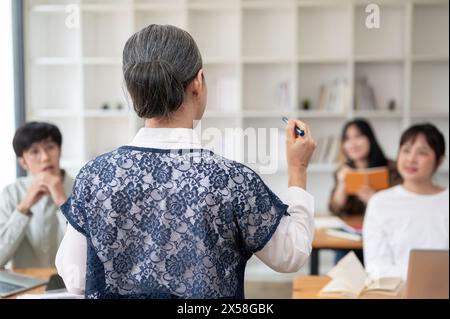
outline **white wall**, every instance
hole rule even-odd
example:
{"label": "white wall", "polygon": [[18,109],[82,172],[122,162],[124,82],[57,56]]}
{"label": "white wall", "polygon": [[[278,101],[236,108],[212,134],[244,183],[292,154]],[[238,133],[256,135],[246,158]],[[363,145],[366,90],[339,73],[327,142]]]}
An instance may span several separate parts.
{"label": "white wall", "polygon": [[11,0],[2,0],[0,3],[0,31],[0,42],[2,45],[0,52],[0,137],[0,189],[15,180],[15,156],[11,144],[14,132],[14,103],[13,80],[13,58],[12,35],[12,21]]}

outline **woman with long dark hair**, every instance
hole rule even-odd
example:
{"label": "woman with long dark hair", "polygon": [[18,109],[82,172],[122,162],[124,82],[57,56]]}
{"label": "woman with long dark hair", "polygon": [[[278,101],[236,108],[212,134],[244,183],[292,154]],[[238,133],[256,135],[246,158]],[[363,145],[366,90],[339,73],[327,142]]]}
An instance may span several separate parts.
{"label": "woman with long dark hair", "polygon": [[[363,119],[355,119],[345,124],[341,137],[341,146],[343,154],[345,158],[345,162],[335,173],[335,185],[331,193],[329,204],[329,209],[331,213],[340,217],[345,217],[364,216],[367,203],[371,197],[375,194],[375,191],[366,185],[362,187],[356,195],[350,195],[346,193],[346,176],[349,171],[356,169],[364,169],[378,167],[388,167],[390,186],[396,185],[401,183],[401,178],[397,171],[395,162],[386,158],[381,148],[369,123]],[[335,262],[339,261],[348,251],[346,250],[337,250]],[[363,261],[363,256],[361,251],[356,252],[361,261]]]}
{"label": "woman with long dark hair", "polygon": [[329,206],[330,211],[334,214],[343,217],[359,215],[364,215],[367,202],[375,192],[375,191],[368,186],[364,186],[356,195],[348,195],[345,191],[345,178],[347,173],[353,169],[364,169],[378,167],[388,167],[390,180],[390,186],[401,183],[401,179],[396,169],[395,162],[386,158],[383,151],[380,146],[370,125],[365,119],[355,119],[345,124],[341,137],[342,149],[345,159],[345,163],[335,172],[335,186],[332,191]]}

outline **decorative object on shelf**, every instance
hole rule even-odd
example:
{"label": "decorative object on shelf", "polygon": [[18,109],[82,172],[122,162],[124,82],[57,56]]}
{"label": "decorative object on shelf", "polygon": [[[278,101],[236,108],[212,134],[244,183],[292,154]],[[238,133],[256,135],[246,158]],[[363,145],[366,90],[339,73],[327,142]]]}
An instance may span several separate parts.
{"label": "decorative object on shelf", "polygon": [[110,109],[110,105],[108,103],[104,103],[103,105],[102,103],[101,109],[104,110],[105,110],[105,111]]}
{"label": "decorative object on shelf", "polygon": [[306,98],[302,100],[301,105],[301,110],[310,110],[311,108],[311,103],[312,105],[311,99],[307,98]]}
{"label": "decorative object on shelf", "polygon": [[377,100],[376,102],[375,93],[373,87],[369,84],[366,77],[362,77],[355,80],[355,110],[374,110],[378,109]]}
{"label": "decorative object on shelf", "polygon": [[282,81],[277,85],[276,94],[276,105],[281,109],[286,109],[284,110],[290,109],[291,105],[290,100],[290,81]]}
{"label": "decorative object on shelf", "polygon": [[388,110],[393,111],[395,111],[396,107],[396,101],[393,99],[391,99],[388,104]]}

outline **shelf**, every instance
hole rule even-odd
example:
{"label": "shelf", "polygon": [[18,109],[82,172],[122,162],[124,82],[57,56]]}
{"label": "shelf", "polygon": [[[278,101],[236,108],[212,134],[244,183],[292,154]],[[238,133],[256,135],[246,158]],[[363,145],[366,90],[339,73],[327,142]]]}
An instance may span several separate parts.
{"label": "shelf", "polygon": [[[418,110],[436,112],[448,112],[449,98],[449,62],[437,62],[433,63],[423,62],[417,62],[412,65],[411,76],[411,110]],[[420,108],[425,105],[427,109]]]}
{"label": "shelf", "polygon": [[205,78],[207,79],[208,95],[207,106],[208,110],[226,113],[235,113],[239,111],[240,107],[240,100],[239,98],[240,94],[239,87],[240,83],[238,75],[238,67],[234,65],[216,65],[205,65],[204,70]]}
{"label": "shelf", "polygon": [[297,63],[307,64],[309,63],[316,64],[323,63],[327,64],[332,63],[332,64],[341,63],[347,63],[351,60],[347,57],[343,57],[325,56],[319,57],[321,56],[301,56],[297,57]]}
{"label": "shelf", "polygon": [[108,104],[110,108],[116,109],[117,105],[120,104],[125,108],[127,104],[125,93],[125,82],[124,84],[122,69],[120,65],[113,66],[107,65],[91,65],[85,68],[83,73],[84,79],[83,81],[84,85],[84,104],[92,110],[101,111],[101,107],[106,104]]}
{"label": "shelf", "polygon": [[219,119],[222,118],[226,119],[231,118],[238,118],[240,117],[240,113],[236,112],[228,112],[230,113],[219,111],[213,111],[215,110],[209,111],[208,109],[205,111],[204,118],[208,119],[215,118]]}
{"label": "shelf", "polygon": [[102,110],[88,109],[83,112],[85,117],[90,118],[129,118],[133,114],[131,111],[125,110]]}
{"label": "shelf", "polygon": [[83,4],[82,3],[81,8],[83,12],[96,12],[100,13],[119,12],[123,12],[121,13],[128,11],[128,12],[132,12],[134,8],[131,4]]}
{"label": "shelf", "polygon": [[355,56],[362,56],[389,57],[399,57],[403,55],[405,51],[405,46],[406,32],[405,27],[406,23],[405,10],[403,5],[380,5],[380,24],[379,28],[367,28],[366,21],[368,14],[365,12],[366,4],[364,5],[357,5],[355,9]]}
{"label": "shelf", "polygon": [[245,56],[242,58],[242,62],[246,64],[268,64],[266,65],[273,64],[283,64],[292,63],[293,60],[289,57],[267,57],[249,56]]}
{"label": "shelf", "polygon": [[[131,11],[112,10],[107,12],[101,12],[93,11],[83,12],[82,34],[83,42],[83,55],[91,58],[114,57],[118,57],[122,56],[124,46],[126,42],[133,33],[133,12]],[[120,23],[117,21],[123,21]]]}
{"label": "shelf", "polygon": [[[81,33],[78,27],[67,25],[67,19],[66,14],[37,14],[32,12],[29,17],[28,29],[35,34],[42,34],[46,36],[38,37],[30,37],[28,45],[31,53],[29,57],[33,58],[40,57],[52,57],[73,59],[79,56],[81,49],[80,45]],[[29,29],[33,26],[31,30]]]}
{"label": "shelf", "polygon": [[204,11],[232,11],[239,12],[238,1],[234,0],[222,1],[215,0],[217,1],[197,1],[195,2],[192,0],[188,2],[187,6],[189,10]]}
{"label": "shelf", "polygon": [[36,5],[32,6],[31,11],[35,13],[66,13],[66,11],[67,5],[49,4],[42,4],[40,5]]}
{"label": "shelf", "polygon": [[[160,8],[153,10],[149,8],[144,10],[137,9],[134,13],[134,26],[136,31],[148,26],[150,23],[155,24],[170,24],[181,28],[186,29],[186,16],[183,10],[179,7],[167,4],[167,10]],[[154,4],[158,6],[161,4]]]}
{"label": "shelf", "polygon": [[293,89],[292,69],[289,64],[283,65],[272,64],[270,65],[263,65],[257,64],[255,65],[245,65],[243,72],[243,110],[250,110],[254,109],[269,110],[277,109],[283,111],[287,111],[292,110],[292,99]]}
{"label": "shelf", "polygon": [[61,108],[55,109],[50,109],[40,108],[42,109],[37,109],[31,110],[33,115],[33,117],[40,118],[73,118],[80,117],[81,115],[80,111]]}
{"label": "shelf", "polygon": [[36,65],[45,66],[65,66],[77,65],[81,63],[81,61],[79,58],[61,57],[38,57],[33,59],[32,58],[32,63]]}
{"label": "shelf", "polygon": [[[242,14],[243,32],[242,36],[243,38],[243,57],[281,57],[282,58],[294,56],[295,52],[294,42],[292,39],[295,22],[295,11],[282,8],[277,8],[272,10],[254,10],[244,9]],[[271,41],[266,40],[271,38]]]}
{"label": "shelf", "polygon": [[412,51],[413,55],[430,55],[447,56],[448,60],[449,50],[449,27],[448,0],[446,3],[436,4],[415,4],[413,7],[412,43]]}
{"label": "shelf", "polygon": [[31,109],[48,109],[59,110],[74,110],[79,108],[81,97],[79,88],[82,80],[81,75],[81,68],[76,65],[55,65],[48,67],[41,65],[31,65],[28,70],[28,75],[32,85],[29,85],[28,90],[29,95],[27,99]]}
{"label": "shelf", "polygon": [[342,119],[346,118],[346,113],[336,113],[332,112],[316,111],[313,110],[309,111],[285,111],[287,112],[279,111],[271,111],[251,110],[247,110],[242,113],[243,117],[248,118],[275,118],[280,119],[284,116],[289,118],[308,119]]}
{"label": "shelf", "polygon": [[297,54],[301,56],[313,57],[330,56],[338,57],[343,59],[348,56],[350,52],[351,34],[351,12],[348,6],[327,7],[319,6],[315,7],[301,7],[298,11],[298,41]]}
{"label": "shelf", "polygon": [[378,110],[388,110],[388,107],[391,100],[395,101],[396,111],[401,111],[404,107],[404,63],[397,63],[388,62],[384,63],[357,63],[355,66],[355,81],[366,78],[368,85],[372,87],[374,91],[376,104]]}
{"label": "shelf", "polygon": [[237,58],[239,54],[239,45],[238,41],[239,37],[239,25],[238,14],[232,11],[219,11],[212,14],[208,11],[190,10],[188,19],[189,23],[188,29],[195,39],[203,56],[208,57],[208,56],[215,57],[219,56],[229,58]]}
{"label": "shelf", "polygon": [[203,58],[203,64],[206,65],[228,65],[237,64],[238,62],[238,58],[222,57],[219,56],[215,57],[204,57],[203,55],[202,60]]}
{"label": "shelf", "polygon": [[403,114],[399,112],[384,110],[376,110],[372,111],[368,110],[355,110],[353,113],[354,117],[366,118],[371,119],[392,119],[399,120],[403,118]]}
{"label": "shelf", "polygon": [[99,66],[104,65],[121,66],[122,64],[122,58],[120,57],[85,57],[82,59],[82,63],[89,66],[89,65],[93,65],[93,66],[97,65]]}
{"label": "shelf", "polygon": [[242,3],[242,7],[245,9],[255,9],[259,10],[264,9],[278,9],[282,8],[284,9],[293,8],[295,5],[294,1],[284,0],[277,0],[279,1],[271,0],[243,0]]}
{"label": "shelf", "polygon": [[427,55],[416,55],[412,56],[412,61],[415,62],[419,63],[423,62],[427,62],[431,63],[436,62],[438,63],[449,62],[449,56],[447,55],[441,55],[429,54]]}
{"label": "shelf", "polygon": [[[344,123],[355,117],[363,117],[370,121],[385,153],[394,159],[400,136],[409,124],[428,121],[438,126],[448,140],[448,74],[449,62],[448,39],[448,0],[379,0],[381,29],[369,29],[365,26],[367,0],[72,0],[25,0],[25,32],[27,96],[27,120],[41,120],[55,123],[64,131],[63,162],[75,172],[89,159],[130,141],[144,120],[136,118],[131,101],[126,101],[122,69],[122,52],[125,43],[133,33],[151,24],[172,24],[188,31],[194,38],[202,54],[208,89],[208,100],[203,122],[203,145],[217,147],[225,155],[241,161],[250,158],[245,152],[260,146],[247,145],[234,154],[225,153],[235,141],[224,135],[227,128],[278,130],[278,149],[269,151],[280,166],[273,175],[265,175],[269,186],[277,193],[285,192],[287,174],[284,143],[286,126],[280,117],[297,118],[309,124],[316,140],[324,147],[326,137],[339,137]],[[337,164],[323,163],[332,159],[332,154],[324,160],[315,158],[309,167],[308,189],[318,201],[318,211],[325,211]],[[349,84],[347,106],[331,108],[333,112],[317,107],[322,85],[333,83],[339,78]],[[374,89],[379,106],[377,110],[352,110],[356,80],[365,76]],[[81,28],[67,28],[68,9],[80,11]],[[448,166],[438,171],[445,186],[448,171]],[[307,99],[312,100],[309,110],[302,110],[302,103]],[[396,100],[395,111],[388,111],[388,101]],[[101,108],[106,102],[111,108],[106,111]],[[275,147],[267,135],[267,146]],[[119,102],[124,109],[116,109]]]}
{"label": "shelf", "polygon": [[[422,110],[414,110],[414,108],[411,112],[411,117],[414,118],[420,118],[435,119],[439,119],[448,120],[449,118],[449,114],[448,110],[446,111],[424,111],[428,109],[426,108],[422,108]],[[444,109],[444,107],[441,108]]]}
{"label": "shelf", "polygon": [[403,56],[384,56],[368,55],[362,56],[364,55],[358,55],[360,56],[355,56],[354,61],[358,63],[379,63],[377,62],[384,63],[400,63],[406,60]]}

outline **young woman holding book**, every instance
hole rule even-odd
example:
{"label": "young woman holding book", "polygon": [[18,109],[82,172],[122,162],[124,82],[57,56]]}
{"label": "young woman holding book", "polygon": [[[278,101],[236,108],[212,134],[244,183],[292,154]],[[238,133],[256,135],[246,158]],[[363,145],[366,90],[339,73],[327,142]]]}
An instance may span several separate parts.
{"label": "young woman holding book", "polygon": [[371,198],[368,204],[363,229],[364,253],[366,269],[372,278],[387,277],[399,277],[406,279],[408,266],[409,254],[412,249],[449,249],[449,190],[436,185],[433,181],[433,177],[445,158],[445,142],[443,134],[434,126],[430,124],[421,124],[413,126],[404,132],[401,138],[397,161],[398,170],[404,180],[402,184],[384,191],[380,191]]}
{"label": "young woman holding book", "polygon": [[[392,186],[401,183],[401,178],[397,171],[395,162],[386,158],[369,123],[363,119],[355,119],[345,124],[341,137],[342,150],[346,162],[335,171],[335,185],[331,193],[329,204],[329,209],[331,213],[340,217],[364,216],[368,200],[375,194],[374,190],[367,186],[363,186],[355,195],[349,195],[346,191],[346,176],[351,170],[358,169],[366,169],[378,167],[387,167],[389,176],[389,185]],[[336,253],[336,263],[349,251],[345,250],[338,250]],[[359,258],[363,261],[362,252],[356,252]]]}
{"label": "young woman holding book", "polygon": [[[316,146],[307,124],[290,119],[287,129],[287,156],[289,175],[289,204],[285,204],[267,187],[256,173],[242,164],[229,160],[202,148],[193,128],[196,121],[201,119],[205,110],[207,91],[200,52],[192,37],[185,31],[170,25],[151,25],[134,34],[127,42],[123,54],[123,67],[125,82],[138,116],[145,120],[145,125],[130,144],[98,157],[83,167],[78,176],[72,194],[61,208],[70,225],[59,250],[56,262],[58,271],[71,291],[85,292],[86,298],[244,298],[244,273],[247,260],[254,254],[271,268],[281,272],[296,272],[304,263],[310,254],[313,235],[313,197],[305,191],[307,165]],[[296,126],[305,131],[304,136],[296,136]]]}

